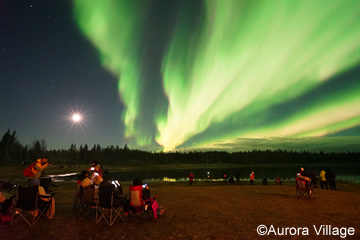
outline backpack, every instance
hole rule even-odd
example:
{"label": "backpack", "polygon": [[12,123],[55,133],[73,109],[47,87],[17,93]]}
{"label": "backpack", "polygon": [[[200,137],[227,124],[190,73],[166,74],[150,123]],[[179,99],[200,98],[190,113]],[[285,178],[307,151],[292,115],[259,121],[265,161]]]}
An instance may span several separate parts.
{"label": "backpack", "polygon": [[35,166],[35,164],[38,162],[35,162],[33,163],[26,168],[25,169],[23,172],[23,175],[26,177],[35,177],[35,175],[33,169]]}

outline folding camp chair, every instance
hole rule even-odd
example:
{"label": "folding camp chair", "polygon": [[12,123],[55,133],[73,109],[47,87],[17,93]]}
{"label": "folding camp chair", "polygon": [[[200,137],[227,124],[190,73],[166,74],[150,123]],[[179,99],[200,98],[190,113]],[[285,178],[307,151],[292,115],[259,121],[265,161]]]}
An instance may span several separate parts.
{"label": "folding camp chair", "polygon": [[308,186],[306,180],[298,179],[300,178],[296,177],[296,190],[297,198],[305,197],[310,200],[312,197],[313,188],[312,186]]}
{"label": "folding camp chair", "polygon": [[123,201],[121,201],[121,204],[114,204],[114,197],[113,190],[114,186],[113,185],[109,185],[105,187],[100,189],[99,190],[99,199],[98,203],[96,207],[96,223],[99,223],[101,219],[104,219],[108,225],[108,226],[112,226],[115,221],[118,217],[122,219],[124,222],[124,219],[121,214],[122,214],[123,210]]}
{"label": "folding camp chair", "polygon": [[[130,205],[130,209],[133,213],[132,216],[136,216],[140,218],[139,219],[140,223],[142,223],[144,217],[148,216],[151,220],[154,218],[152,209],[151,205],[154,199],[155,198],[146,199],[144,200],[143,194],[142,193],[142,189],[143,191],[142,185],[138,186],[131,186],[129,187]],[[146,201],[151,201],[150,205],[146,210],[145,207],[145,201]],[[131,217],[130,213],[128,216],[128,220],[130,219],[129,216]]]}
{"label": "folding camp chair", "polygon": [[92,218],[90,217],[95,215],[96,206],[97,204],[97,200],[95,197],[95,185],[90,185],[90,186],[83,188],[85,187],[80,187],[79,192],[78,190],[76,195],[73,208],[75,216],[78,218],[84,214],[88,221]]}
{"label": "folding camp chair", "polygon": [[278,175],[277,177],[276,175],[275,182],[277,185],[283,185],[283,182]]}
{"label": "folding camp chair", "polygon": [[[154,210],[153,204],[157,197],[158,196],[156,196],[152,198],[148,198],[143,195],[142,198],[144,201],[144,207],[141,215],[142,219],[146,217],[149,217],[150,219],[151,220],[157,216],[156,212],[158,205]],[[147,204],[147,208],[146,206]]]}
{"label": "folding camp chair", "polygon": [[[142,221],[141,214],[143,207],[144,207],[144,203],[142,199],[142,185],[137,185],[139,186],[129,186],[130,207],[130,209],[131,213],[132,211],[132,216],[136,216],[139,217],[140,222]],[[128,214],[128,222],[130,219],[131,214]]]}
{"label": "folding camp chair", "polygon": [[17,222],[22,219],[30,226],[34,226],[41,217],[42,216],[48,219],[46,212],[50,206],[51,200],[54,194],[48,196],[38,194],[39,190],[38,191],[38,186],[25,187],[19,186],[18,189],[16,198],[15,202],[15,206],[13,210],[10,227],[12,226]]}
{"label": "folding camp chair", "polygon": [[41,177],[40,180],[40,187],[41,185],[44,189],[46,193],[51,193],[55,191],[57,189],[58,185],[52,183],[52,178],[48,177]]}

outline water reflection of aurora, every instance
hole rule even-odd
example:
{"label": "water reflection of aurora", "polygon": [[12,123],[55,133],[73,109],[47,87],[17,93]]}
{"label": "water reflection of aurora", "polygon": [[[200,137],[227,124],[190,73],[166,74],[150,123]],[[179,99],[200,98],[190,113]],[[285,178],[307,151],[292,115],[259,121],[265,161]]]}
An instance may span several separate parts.
{"label": "water reflection of aurora", "polygon": [[[170,1],[89,1],[84,6],[83,1],[75,0],[74,12],[79,27],[97,48],[102,65],[119,77],[118,89],[121,99],[126,107],[123,116],[127,137],[134,142],[132,146],[161,146],[166,150],[178,148],[227,148],[245,140],[263,139],[265,146],[249,146],[249,149],[267,149],[269,143],[301,141],[306,149],[306,141],[302,137],[321,137],[336,134],[352,135],[346,130],[357,129],[360,123],[360,81],[358,81],[360,56],[360,1],[317,0],[289,1],[285,0],[271,1],[242,1],[238,0],[218,1]],[[360,141],[358,134],[352,143]],[[331,141],[332,146],[340,141]]]}
{"label": "water reflection of aurora", "polygon": [[[139,178],[148,183],[151,182],[184,182],[188,181],[187,175],[192,171],[195,176],[195,181],[210,182],[219,182],[223,181],[223,173],[226,172],[228,177],[233,176],[235,180],[238,173],[241,181],[249,181],[249,175],[253,170],[255,173],[255,180],[260,182],[265,175],[269,181],[273,181],[277,175],[281,177],[282,180],[289,181],[294,181],[296,173],[299,171],[299,166],[293,166],[273,167],[265,166],[267,167],[255,166],[257,167],[219,168],[210,168],[188,169],[151,169],[143,170],[121,171],[109,171],[106,175],[109,180],[119,180],[119,182],[130,182],[135,178]],[[312,168],[319,177],[320,170],[324,168],[326,171],[329,167],[337,176],[336,180],[340,180],[357,183],[360,183],[360,176],[356,167],[343,165],[344,166],[331,166],[331,167],[320,165],[319,166],[305,167],[306,171]],[[50,175],[49,177],[53,178],[54,181],[63,181],[67,182],[70,181],[75,182],[80,173],[68,173],[70,174]]]}

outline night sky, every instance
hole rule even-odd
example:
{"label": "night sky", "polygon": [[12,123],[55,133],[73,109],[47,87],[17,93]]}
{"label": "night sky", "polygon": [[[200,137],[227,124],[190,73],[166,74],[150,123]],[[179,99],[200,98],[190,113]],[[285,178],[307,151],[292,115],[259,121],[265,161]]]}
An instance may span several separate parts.
{"label": "night sky", "polygon": [[[92,146],[98,143],[103,147],[120,145],[143,150],[216,150],[237,151],[276,149],[336,152],[360,151],[360,2],[347,0],[291,1],[286,0],[270,1],[205,1],[131,0],[127,1],[103,0],[8,1],[2,0],[0,4],[0,135],[9,130],[17,132],[18,140],[24,145],[36,140],[45,139],[48,149],[68,149],[71,144]],[[82,118],[77,122],[71,118],[78,113]]]}

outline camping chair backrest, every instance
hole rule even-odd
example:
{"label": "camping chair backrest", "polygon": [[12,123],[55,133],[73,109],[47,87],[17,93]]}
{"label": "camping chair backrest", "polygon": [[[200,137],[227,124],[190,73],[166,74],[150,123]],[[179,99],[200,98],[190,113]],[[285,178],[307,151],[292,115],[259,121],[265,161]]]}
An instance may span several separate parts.
{"label": "camping chair backrest", "polygon": [[88,186],[84,188],[85,187],[80,187],[81,200],[85,203],[89,203],[90,204],[94,203],[94,196],[95,186],[93,185],[89,185],[91,186]]}
{"label": "camping chair backrest", "polygon": [[44,189],[46,193],[47,192],[49,191],[52,180],[52,178],[48,177],[43,177],[45,178],[40,178],[40,187],[41,185]]}
{"label": "camping chair backrest", "polygon": [[308,189],[306,187],[306,181],[304,180],[302,180],[298,178],[296,178],[296,184],[297,188],[301,190],[304,190]]}
{"label": "camping chair backrest", "polygon": [[139,186],[130,186],[130,205],[134,207],[138,207],[142,206],[142,187],[141,185]]}
{"label": "camping chair backrest", "polygon": [[16,204],[16,208],[19,208],[24,210],[29,211],[35,208],[37,199],[38,191],[38,186],[36,185],[37,186],[25,187],[19,186],[18,188],[18,192]]}
{"label": "camping chair backrest", "polygon": [[109,185],[104,187],[99,188],[99,205],[104,208],[109,209],[112,207],[112,202],[113,190],[114,186],[113,185]]}

